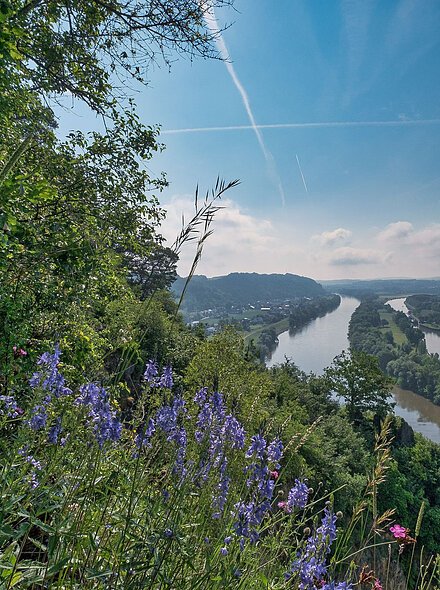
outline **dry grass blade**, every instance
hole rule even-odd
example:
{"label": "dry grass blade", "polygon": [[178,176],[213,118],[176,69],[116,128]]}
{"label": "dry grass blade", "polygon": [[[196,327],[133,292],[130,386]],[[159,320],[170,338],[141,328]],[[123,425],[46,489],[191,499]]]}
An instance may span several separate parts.
{"label": "dry grass blade", "polygon": [[[293,448],[294,452],[297,452],[305,443],[311,435],[323,418],[324,417],[320,416],[310,425],[301,437],[299,441]],[[292,446],[293,446],[296,441],[300,435],[296,433],[291,439],[284,450],[286,451]]]}
{"label": "dry grass blade", "polygon": [[172,250],[179,255],[184,244],[188,242],[197,241],[196,252],[178,302],[176,315],[179,310],[191,279],[194,275],[197,267],[202,255],[204,245],[207,239],[212,235],[213,231],[211,225],[216,215],[223,207],[217,204],[227,190],[235,187],[239,184],[239,180],[234,180],[227,183],[218,177],[215,186],[210,192],[208,190],[203,201],[199,206],[199,190],[197,186],[194,200],[195,210],[195,214],[185,225],[182,217],[183,224],[182,228],[173,245]]}
{"label": "dry grass blade", "polygon": [[387,416],[383,422],[381,430],[376,436],[376,441],[374,451],[377,457],[376,464],[373,472],[373,476],[369,482],[368,487],[368,493],[374,495],[378,485],[384,482],[386,477],[386,473],[390,467],[391,453],[390,445],[393,439],[390,435],[391,420],[391,416]]}

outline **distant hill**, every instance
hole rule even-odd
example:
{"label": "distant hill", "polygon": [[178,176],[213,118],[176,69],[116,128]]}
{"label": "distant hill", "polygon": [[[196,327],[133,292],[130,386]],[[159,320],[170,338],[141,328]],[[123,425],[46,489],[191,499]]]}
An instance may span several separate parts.
{"label": "distant hill", "polygon": [[366,280],[356,280],[348,279],[346,280],[334,280],[322,281],[322,285],[329,291],[336,292],[348,295],[355,295],[372,293],[378,295],[390,295],[429,294],[440,295],[440,279],[388,279]]}
{"label": "distant hill", "polygon": [[[183,303],[182,308],[188,311],[195,311],[234,305],[254,304],[258,302],[279,302],[297,297],[318,297],[326,294],[322,286],[311,278],[290,274],[232,273],[224,276],[209,278],[203,275],[195,275],[190,282]],[[185,284],[185,278],[178,277],[171,289],[179,297]]]}

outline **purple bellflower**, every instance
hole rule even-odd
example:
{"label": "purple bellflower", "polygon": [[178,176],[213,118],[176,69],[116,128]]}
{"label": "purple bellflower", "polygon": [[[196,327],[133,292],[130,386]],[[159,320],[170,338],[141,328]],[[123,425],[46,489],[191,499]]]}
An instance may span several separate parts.
{"label": "purple bellflower", "polygon": [[290,490],[288,496],[287,505],[288,511],[292,511],[296,507],[302,509],[306,506],[308,499],[309,489],[305,482],[301,482],[300,480],[296,479],[295,484]]}
{"label": "purple bellflower", "polygon": [[102,448],[106,441],[116,442],[120,438],[122,431],[122,423],[117,419],[115,411],[111,409],[108,393],[104,388],[94,383],[90,383],[80,387],[80,394],[75,401],[75,405],[82,405],[86,406],[88,410],[89,424],[92,428],[98,445]]}
{"label": "purple bellflower", "polygon": [[0,416],[4,415],[9,418],[15,418],[22,414],[23,410],[19,407],[14,397],[12,396],[8,396],[0,395]]}
{"label": "purple bellflower", "polygon": [[320,527],[316,528],[316,533],[312,535],[308,538],[304,549],[298,552],[297,557],[292,564],[290,571],[285,574],[286,580],[296,576],[299,582],[298,586],[299,590],[315,590],[317,582],[325,576],[327,572],[326,558],[331,549],[331,545],[336,538],[336,517],[326,506]]}

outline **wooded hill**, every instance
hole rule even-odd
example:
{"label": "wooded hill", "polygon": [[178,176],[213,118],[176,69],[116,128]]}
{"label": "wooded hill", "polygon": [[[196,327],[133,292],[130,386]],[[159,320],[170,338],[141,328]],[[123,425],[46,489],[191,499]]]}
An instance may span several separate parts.
{"label": "wooded hill", "polygon": [[[186,291],[182,306],[186,311],[192,311],[236,305],[254,304],[258,302],[279,302],[300,297],[317,297],[325,295],[323,287],[311,278],[290,274],[232,273],[228,275],[210,278],[203,275],[197,275],[192,278]],[[179,298],[187,279],[179,277],[172,286],[173,291]]]}

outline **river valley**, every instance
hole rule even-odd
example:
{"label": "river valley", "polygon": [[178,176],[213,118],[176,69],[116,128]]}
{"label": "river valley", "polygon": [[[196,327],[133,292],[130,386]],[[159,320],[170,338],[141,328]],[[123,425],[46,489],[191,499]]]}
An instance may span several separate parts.
{"label": "river valley", "polygon": [[[342,296],[340,307],[325,316],[312,321],[302,329],[294,333],[287,331],[279,335],[279,343],[267,363],[268,367],[284,362],[286,357],[292,360],[302,371],[322,374],[324,368],[331,364],[333,358],[344,350],[348,350],[349,344],[347,335],[349,322],[352,314],[360,302],[357,298]],[[415,431],[420,433],[435,442],[440,443],[440,408],[428,400],[410,391],[404,390],[396,386],[393,391],[395,405],[395,413],[405,419]],[[436,333],[427,333],[426,338],[428,352],[440,352],[440,336]],[[406,311],[402,306],[404,299],[395,300],[388,302],[396,309]]]}

